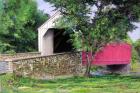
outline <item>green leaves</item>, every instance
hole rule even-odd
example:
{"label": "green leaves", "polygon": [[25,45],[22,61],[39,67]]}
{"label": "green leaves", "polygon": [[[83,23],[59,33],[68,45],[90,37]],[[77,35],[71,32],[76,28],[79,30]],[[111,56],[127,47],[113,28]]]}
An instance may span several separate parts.
{"label": "green leaves", "polygon": [[139,61],[140,59],[140,39],[134,43],[134,47],[136,50],[139,56]]}
{"label": "green leaves", "polygon": [[32,51],[36,51],[37,49],[37,29],[43,22],[47,20],[47,15],[44,15],[43,12],[38,11],[37,8],[36,2],[33,0],[1,0],[0,3],[3,7],[0,6],[0,9],[2,9],[2,11],[0,11],[0,25],[1,23],[0,30],[0,42],[1,44],[0,49],[0,53],[7,53],[7,51],[24,52]]}
{"label": "green leaves", "polygon": [[[106,44],[113,41],[120,40],[125,40],[123,39],[127,38],[127,33],[128,31],[132,31],[134,28],[133,24],[131,23],[134,21],[138,21],[140,18],[140,5],[139,0],[66,0],[46,0],[46,1],[51,3],[57,8],[55,9],[60,9],[64,16],[60,19],[56,25],[58,26],[56,27],[63,27],[68,29],[67,33],[68,32],[74,32],[72,33],[71,34],[72,37],[71,37],[73,44],[76,49],[86,50],[89,51],[94,50],[94,52],[99,49]],[[97,8],[97,11],[93,13],[96,15],[92,18],[90,17],[93,15],[90,15],[92,10],[93,6]]]}

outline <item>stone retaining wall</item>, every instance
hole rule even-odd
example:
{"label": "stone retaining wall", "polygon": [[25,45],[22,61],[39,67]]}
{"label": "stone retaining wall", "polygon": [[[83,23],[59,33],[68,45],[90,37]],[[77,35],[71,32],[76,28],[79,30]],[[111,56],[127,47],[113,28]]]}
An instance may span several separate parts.
{"label": "stone retaining wall", "polygon": [[67,53],[59,54],[48,56],[41,56],[29,58],[17,59],[9,61],[12,65],[11,68],[16,75],[23,76],[27,76],[35,78],[47,79],[54,78],[58,76],[68,76],[75,75],[73,76],[77,75],[80,76],[78,75],[83,75],[85,69],[84,68],[82,65],[81,60],[81,56],[80,58],[81,54],[78,52],[76,53]]}
{"label": "stone retaining wall", "polygon": [[[6,59],[5,61],[1,62],[0,63],[0,73],[5,73],[9,72],[10,73],[14,73],[19,76],[25,76],[34,78],[43,79],[53,79],[58,77],[67,76],[83,76],[84,72],[85,72],[86,66],[84,65],[82,65],[81,58],[81,52],[76,52],[74,53],[65,53],[57,54],[46,56],[37,56],[23,57],[11,59]],[[125,66],[121,66],[117,65],[119,66],[107,66],[108,69],[103,69],[103,72],[107,70],[108,73],[108,70],[110,74],[110,72],[113,73],[120,72],[125,71],[123,72],[128,72],[128,71]],[[120,68],[124,67],[124,70],[120,69]]]}
{"label": "stone retaining wall", "polygon": [[9,62],[0,62],[0,74],[7,73],[8,73],[10,69],[9,66]]}
{"label": "stone retaining wall", "polygon": [[33,57],[41,55],[39,52],[29,52],[27,53],[23,53],[9,54],[0,54],[0,62],[2,62],[6,60],[7,59],[13,59],[20,58],[18,59],[22,58]]}

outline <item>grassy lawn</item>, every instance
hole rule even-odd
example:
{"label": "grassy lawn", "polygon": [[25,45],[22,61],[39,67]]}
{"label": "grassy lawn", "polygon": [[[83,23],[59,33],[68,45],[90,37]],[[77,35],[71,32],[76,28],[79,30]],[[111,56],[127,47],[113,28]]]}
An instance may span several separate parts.
{"label": "grassy lawn", "polygon": [[[27,78],[19,78],[15,81],[8,81],[10,77],[5,75],[1,76],[0,75],[1,82],[4,82],[3,87],[5,84],[5,88],[3,88],[3,92],[1,93],[140,93],[140,77],[124,76],[117,76],[113,75],[98,77],[89,78],[79,77],[74,77],[65,79],[49,80],[35,80]],[[8,82],[8,84],[6,87],[6,82]]]}

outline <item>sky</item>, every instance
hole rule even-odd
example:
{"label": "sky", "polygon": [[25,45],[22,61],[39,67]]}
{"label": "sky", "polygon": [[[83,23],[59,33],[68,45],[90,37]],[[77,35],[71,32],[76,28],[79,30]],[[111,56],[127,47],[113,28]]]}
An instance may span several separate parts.
{"label": "sky", "polygon": [[[44,2],[44,0],[37,0],[38,8],[38,9],[43,11],[51,16],[55,13],[54,8],[53,6],[52,8],[52,5],[48,3]],[[140,39],[140,23],[134,23],[138,28],[137,29],[133,31],[128,33],[128,34],[132,39],[133,41],[137,41],[135,40]]]}
{"label": "sky", "polygon": [[43,0],[37,0],[38,8],[38,9],[43,11],[51,16],[55,13],[54,9],[51,4],[47,3]]}
{"label": "sky", "polygon": [[138,23],[134,23],[138,28],[132,32],[127,33],[129,34],[129,35],[133,40],[134,41],[138,40],[139,38],[140,40],[140,22]]}

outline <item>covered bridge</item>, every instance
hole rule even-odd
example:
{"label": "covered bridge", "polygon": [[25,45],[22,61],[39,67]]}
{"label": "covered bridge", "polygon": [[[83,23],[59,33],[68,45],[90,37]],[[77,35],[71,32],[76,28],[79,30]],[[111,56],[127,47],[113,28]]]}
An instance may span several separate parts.
{"label": "covered bridge", "polygon": [[70,38],[69,35],[64,35],[63,32],[64,34],[64,29],[59,29],[54,27],[55,25],[55,21],[59,18],[63,16],[61,14],[58,10],[53,16],[42,25],[38,28],[38,48],[40,53],[41,51],[41,55],[45,56],[46,55],[51,55],[55,53],[68,52],[70,52],[72,49],[72,44],[69,42],[67,42],[69,39]]}

